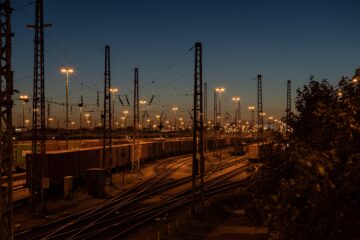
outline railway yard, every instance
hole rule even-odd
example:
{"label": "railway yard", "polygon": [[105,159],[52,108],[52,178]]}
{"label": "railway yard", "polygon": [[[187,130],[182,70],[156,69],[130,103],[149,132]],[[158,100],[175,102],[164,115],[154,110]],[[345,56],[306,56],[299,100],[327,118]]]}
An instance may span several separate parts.
{"label": "railway yard", "polygon": [[[13,185],[20,184],[14,192],[15,200],[14,204],[15,232],[15,239],[157,239],[162,236],[162,240],[169,238],[174,234],[172,230],[176,228],[183,217],[191,215],[192,191],[192,156],[188,139],[177,139],[158,142],[146,141],[142,142],[142,166],[140,171],[131,171],[125,165],[131,151],[131,145],[122,144],[113,148],[114,153],[121,151],[121,154],[114,154],[123,160],[114,162],[113,185],[106,184],[104,197],[96,198],[87,194],[87,185],[78,180],[86,173],[82,170],[73,171],[80,174],[73,179],[77,183],[71,198],[65,199],[59,195],[59,179],[67,175],[67,172],[61,173],[63,169],[71,170],[71,168],[63,168],[57,166],[56,158],[65,159],[64,155],[72,156],[77,151],[83,153],[83,159],[91,163],[90,166],[84,163],[80,164],[86,167],[100,167],[93,164],[90,155],[96,156],[97,147],[50,152],[46,155],[53,160],[54,168],[60,170],[55,174],[49,175],[51,184],[55,189],[47,202],[47,214],[39,214],[39,212],[29,212],[28,203],[29,192],[26,188],[21,186],[26,186],[25,173],[18,173],[14,175],[16,180]],[[222,148],[218,148],[210,138],[206,144],[207,151],[204,155],[205,161],[204,193],[206,202],[214,196],[240,188],[245,184],[249,176],[249,167],[248,154],[234,155],[234,149],[230,139],[222,139]],[[166,222],[167,230],[159,230],[159,223]],[[151,152],[151,148],[157,149],[162,152]],[[73,166],[80,166],[76,162]],[[69,159],[75,161],[74,157]],[[87,154],[88,150],[92,154]],[[65,165],[69,166],[65,161]]]}

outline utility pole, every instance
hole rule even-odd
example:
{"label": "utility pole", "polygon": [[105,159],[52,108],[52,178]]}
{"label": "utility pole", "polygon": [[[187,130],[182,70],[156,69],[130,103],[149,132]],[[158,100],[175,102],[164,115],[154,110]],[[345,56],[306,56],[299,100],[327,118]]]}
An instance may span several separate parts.
{"label": "utility pole", "polygon": [[192,211],[193,215],[203,214],[204,208],[204,157],[203,134],[203,104],[202,63],[202,44],[199,42],[195,42],[195,60],[194,83],[194,88],[193,123],[193,153],[192,176]]}
{"label": "utility pole", "polygon": [[[287,83],[287,101],[286,116],[286,120],[289,120],[291,111],[291,80],[288,80]],[[288,140],[289,130],[288,123],[286,123],[285,134],[287,140]]]}
{"label": "utility pole", "polygon": [[204,82],[204,122],[206,127],[206,131],[208,126],[207,117],[207,82]]}
{"label": "utility pole", "polygon": [[[45,144],[46,140],[46,134],[45,119],[46,115],[45,110],[45,91],[44,68],[44,28],[52,25],[48,24],[44,24],[43,17],[43,0],[36,0],[35,13],[35,25],[28,25],[28,27],[34,28],[35,32],[34,43],[34,68],[33,91],[32,124],[32,155],[30,170],[30,207],[34,209],[34,200],[38,200],[37,193],[39,189],[41,194],[40,199],[43,214],[47,211],[45,190],[49,187],[49,179],[47,176],[47,165],[45,160],[46,146]],[[40,175],[40,179],[36,176]]]}
{"label": "utility pole", "polygon": [[259,158],[261,161],[262,157],[261,150],[261,144],[263,143],[264,119],[263,107],[262,98],[262,78],[261,74],[258,74],[257,77],[257,101],[258,106],[257,111],[257,115],[258,133],[258,148]]}
{"label": "utility pole", "polygon": [[222,115],[221,108],[221,95],[225,90],[225,88],[221,87],[217,87],[219,88],[215,88],[215,94],[217,93],[219,94],[218,109],[218,114],[217,118],[219,118],[219,126],[221,130],[221,113]]}
{"label": "utility pole", "polygon": [[[10,5],[10,0],[5,0],[0,3],[0,35],[1,39],[0,52],[1,56],[0,63],[0,144],[0,213],[0,239],[13,239],[14,230],[13,227],[13,201],[12,197],[13,191],[13,177],[12,173],[13,161],[12,134],[13,134],[12,127],[12,112],[13,102],[12,98],[13,92],[13,74],[11,62],[12,52],[12,48],[11,39],[13,35],[11,31],[11,17],[12,9]],[[7,177],[4,180],[3,177]]]}
{"label": "utility pole", "polygon": [[204,152],[207,152],[207,140],[208,126],[209,128],[207,114],[208,114],[207,105],[207,82],[204,82],[204,113],[204,127],[205,125],[204,134],[204,142],[203,140],[204,146]]}
{"label": "utility pole", "polygon": [[287,107],[286,112],[287,110],[287,114],[288,116],[291,112],[291,80],[288,80],[287,83]]}
{"label": "utility pole", "polygon": [[[110,46],[106,44],[105,49],[105,61],[104,84],[104,97],[103,120],[103,142],[102,157],[103,163],[102,165],[105,170],[107,168],[107,174],[109,178],[109,184],[112,185],[112,174],[111,170],[112,166],[112,121],[111,98],[111,94],[110,89],[111,89],[110,68]],[[108,167],[105,164],[108,158]]]}
{"label": "utility pole", "polygon": [[254,127],[254,114],[255,106],[248,106],[248,109],[251,113],[251,115],[250,126],[252,130]]}
{"label": "utility pole", "polygon": [[138,145],[137,143],[139,135],[139,122],[140,118],[139,103],[140,105],[139,98],[139,85],[138,72],[138,68],[134,68],[134,99],[133,120],[133,150],[132,167],[132,171],[139,170],[140,170],[140,161],[138,158]]}
{"label": "utility pole", "polygon": [[235,112],[235,124],[236,128],[240,129],[239,132],[241,132],[241,127],[240,120],[241,116],[240,109],[240,97],[233,97],[232,99],[236,104],[237,102],[237,108]]}
{"label": "utility pole", "polygon": [[66,108],[66,120],[65,124],[66,132],[66,149],[70,148],[69,147],[69,106],[68,102],[69,94],[69,73],[73,73],[75,71],[71,68],[62,68],[60,72],[66,74],[66,79],[65,83],[66,91],[66,104],[65,102]]}
{"label": "utility pole", "polygon": [[217,122],[217,118],[218,114],[217,109],[217,93],[215,89],[214,90],[214,127],[216,130]]}

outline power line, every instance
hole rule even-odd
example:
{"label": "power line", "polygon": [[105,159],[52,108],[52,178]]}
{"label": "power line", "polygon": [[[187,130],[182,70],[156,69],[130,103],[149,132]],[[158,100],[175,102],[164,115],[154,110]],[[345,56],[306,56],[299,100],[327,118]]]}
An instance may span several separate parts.
{"label": "power line", "polygon": [[37,1],[32,1],[24,5],[20,6],[14,1],[13,1],[18,7],[13,10],[14,11],[22,10],[22,9],[27,7],[30,6],[36,2]]}
{"label": "power line", "polygon": [[[86,87],[94,91],[99,91],[99,89],[96,85],[82,70],[65,52],[65,51],[60,48],[46,33],[44,35],[46,38],[66,59],[68,61],[76,67],[76,69],[95,87],[91,87],[85,84],[79,79],[75,76],[75,79],[85,86]],[[33,20],[29,15],[24,9],[24,8],[33,4],[35,2],[34,1],[27,4],[23,6],[19,6],[14,0],[14,3],[18,6],[17,9],[17,10],[21,10],[21,11],[30,21],[34,21]],[[63,63],[47,50],[45,48],[46,53],[55,60],[58,64],[63,65],[65,65]]]}
{"label": "power line", "polygon": [[[45,35],[45,36],[62,55],[73,65],[74,65],[77,70],[95,87],[96,91],[100,90],[99,89],[95,83],[93,82],[91,78],[87,76],[77,64],[65,53],[65,51],[60,48],[49,36]],[[99,50],[101,50],[100,48]]]}
{"label": "power line", "polygon": [[193,46],[188,50],[185,53],[179,57],[172,63],[163,71],[152,80],[152,81],[141,86],[142,88],[154,83],[158,80],[169,71],[178,63],[187,55],[193,50],[194,46]]}

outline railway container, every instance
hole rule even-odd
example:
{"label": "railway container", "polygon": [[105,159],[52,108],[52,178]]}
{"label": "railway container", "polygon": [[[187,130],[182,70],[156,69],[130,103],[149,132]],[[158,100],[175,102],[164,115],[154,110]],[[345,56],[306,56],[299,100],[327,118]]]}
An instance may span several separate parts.
{"label": "railway container", "polygon": [[[93,147],[89,148],[75,149],[47,152],[43,161],[31,162],[31,154],[27,154],[26,160],[27,178],[27,184],[29,185],[31,178],[30,174],[32,171],[34,178],[39,180],[41,166],[47,165],[45,176],[50,177],[50,187],[62,187],[64,176],[73,176],[75,180],[84,177],[86,173],[86,169],[93,168],[108,167],[108,163],[102,161],[102,147]],[[191,153],[193,149],[193,144],[192,139],[188,138],[180,141],[159,141],[143,143],[139,144],[138,153],[141,156],[140,161],[145,162],[156,159],[172,156],[178,154],[182,154]],[[115,169],[131,165],[133,146],[132,144],[123,144],[121,145],[114,145],[112,148],[112,168]],[[210,150],[213,149],[217,140],[211,139],[207,139],[206,143]],[[222,147],[228,146],[232,141],[228,138],[224,138],[220,140]]]}
{"label": "railway container", "polygon": [[23,168],[25,166],[26,158],[26,154],[27,154],[31,153],[31,144],[27,143],[22,144],[18,143],[19,144],[14,145],[13,150],[14,166]]}

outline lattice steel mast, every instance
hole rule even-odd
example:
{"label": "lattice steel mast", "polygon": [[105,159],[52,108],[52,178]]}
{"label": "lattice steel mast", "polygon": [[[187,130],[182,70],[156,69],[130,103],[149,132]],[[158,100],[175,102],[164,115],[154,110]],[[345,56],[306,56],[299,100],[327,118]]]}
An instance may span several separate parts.
{"label": "lattice steel mast", "polygon": [[193,154],[192,177],[192,211],[194,215],[203,213],[204,208],[204,195],[203,191],[204,177],[204,158],[203,135],[203,99],[202,66],[202,43],[196,41],[195,46],[195,60],[194,83],[194,91],[193,126]]}
{"label": "lattice steel mast", "polygon": [[207,82],[204,82],[204,98],[203,96],[204,102],[204,125],[206,126],[206,130],[208,125],[207,119],[208,121],[207,116]]}
{"label": "lattice steel mast", "polygon": [[[288,121],[290,117],[291,109],[291,80],[288,80],[287,83],[287,101],[286,116],[286,120]],[[286,123],[285,133],[286,139],[288,138],[289,134],[289,128],[287,124],[289,123]]]}
{"label": "lattice steel mast", "polygon": [[218,109],[217,105],[218,103],[217,97],[217,93],[215,89],[214,90],[214,105],[213,103],[214,107],[213,108],[214,114],[213,119],[214,117],[214,128],[218,127],[217,126]]}
{"label": "lattice steel mast", "polygon": [[287,108],[286,110],[287,114],[287,118],[289,114],[290,114],[291,110],[291,80],[288,80],[287,83]]}
{"label": "lattice steel mast", "polygon": [[[110,71],[110,46],[106,45],[105,48],[105,60],[104,83],[104,97],[103,120],[103,145],[102,156],[103,162],[102,164],[104,169],[107,169],[107,173],[109,180],[110,185],[112,185],[112,174],[111,172],[112,162],[112,119],[111,98],[111,94],[110,90],[111,86]],[[108,166],[104,166],[106,162],[108,162]]]}
{"label": "lattice steel mast", "polygon": [[[45,146],[46,138],[46,134],[45,119],[46,115],[45,108],[45,91],[44,68],[44,28],[52,25],[48,24],[44,24],[43,17],[43,0],[36,0],[35,13],[35,25],[28,25],[28,27],[34,28],[35,32],[34,43],[34,68],[33,91],[32,121],[32,154],[30,174],[30,190],[31,194],[30,203],[31,208],[33,208],[33,201],[35,197],[37,199],[36,193],[40,188],[41,192],[40,202],[41,200],[42,211],[46,211],[45,188],[48,183],[48,177],[46,176],[47,168],[45,159],[46,145]],[[38,175],[32,173],[40,171],[40,178],[40,179],[33,177]]]}
{"label": "lattice steel mast", "polygon": [[257,77],[257,106],[257,115],[258,133],[258,143],[259,159],[262,159],[261,149],[260,144],[263,143],[264,119],[263,105],[262,96],[262,78],[261,74],[258,74]]}
{"label": "lattice steel mast", "polygon": [[[12,49],[11,40],[12,35],[11,30],[11,14],[12,10],[10,6],[10,0],[4,0],[0,5],[0,52],[1,56],[0,69],[0,144],[0,206],[0,239],[13,239],[13,206],[12,202],[13,182],[12,170],[13,164],[12,131],[12,110],[13,102],[12,98],[13,92],[13,72],[11,66]],[[7,177],[4,180],[3,177]]]}
{"label": "lattice steel mast", "polygon": [[140,162],[138,154],[138,146],[137,142],[139,137],[139,126],[140,116],[139,103],[140,105],[139,98],[139,83],[138,72],[138,68],[134,68],[134,98],[133,119],[133,151],[132,166],[132,170],[139,170],[140,168]]}

